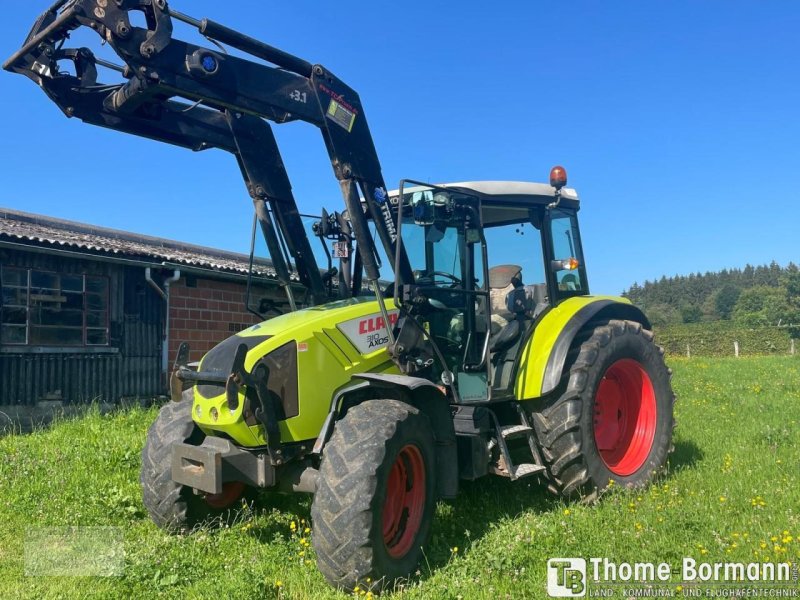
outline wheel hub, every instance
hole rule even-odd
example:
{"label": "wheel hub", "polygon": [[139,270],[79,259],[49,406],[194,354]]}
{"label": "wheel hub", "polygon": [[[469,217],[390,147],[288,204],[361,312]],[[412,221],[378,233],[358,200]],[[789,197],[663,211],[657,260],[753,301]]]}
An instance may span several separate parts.
{"label": "wheel hub", "polygon": [[426,495],[425,464],[420,451],[415,445],[409,444],[401,449],[397,456],[388,476],[386,492],[382,515],[382,533],[387,552],[392,558],[403,557],[411,548],[422,521]]}
{"label": "wheel hub", "polygon": [[655,436],[657,417],[656,399],[652,383],[648,374],[637,361],[630,359],[621,359],[611,365],[604,375],[595,394],[593,422],[595,442],[602,459],[611,472],[619,476],[629,476],[639,470],[645,463],[653,446]]}
{"label": "wheel hub", "polygon": [[221,493],[217,494],[206,494],[204,498],[206,503],[212,508],[217,509],[224,509],[229,507],[241,497],[244,491],[245,485],[241,482],[227,482],[223,484]]}

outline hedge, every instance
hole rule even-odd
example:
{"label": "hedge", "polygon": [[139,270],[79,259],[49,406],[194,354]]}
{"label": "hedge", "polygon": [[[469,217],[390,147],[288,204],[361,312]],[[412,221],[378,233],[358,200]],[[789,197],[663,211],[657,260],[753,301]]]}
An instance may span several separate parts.
{"label": "hedge", "polygon": [[[740,355],[784,355],[790,353],[791,344],[789,332],[786,328],[772,327],[747,327],[732,321],[716,321],[711,322],[661,326],[655,328],[656,339],[658,344],[664,347],[668,354],[686,356],[688,344],[692,356],[734,356],[734,342],[738,342]],[[800,353],[800,342],[795,340],[796,352]]]}

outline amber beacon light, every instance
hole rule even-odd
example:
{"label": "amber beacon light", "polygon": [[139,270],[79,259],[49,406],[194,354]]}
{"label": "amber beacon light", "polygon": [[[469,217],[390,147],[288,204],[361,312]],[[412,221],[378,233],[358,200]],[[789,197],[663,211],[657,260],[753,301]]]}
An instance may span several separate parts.
{"label": "amber beacon light", "polygon": [[564,187],[567,183],[567,173],[564,167],[560,166],[556,166],[551,169],[550,174],[550,185],[558,190]]}

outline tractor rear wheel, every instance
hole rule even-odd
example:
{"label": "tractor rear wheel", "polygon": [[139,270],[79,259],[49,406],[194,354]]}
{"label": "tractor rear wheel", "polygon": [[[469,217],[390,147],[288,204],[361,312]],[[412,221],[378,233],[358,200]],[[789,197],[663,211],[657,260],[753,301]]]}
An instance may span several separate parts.
{"label": "tractor rear wheel", "polygon": [[180,402],[169,402],[162,407],[156,420],[149,428],[143,450],[140,477],[144,505],[155,524],[168,531],[187,532],[196,523],[210,516],[223,514],[246,493],[246,485],[236,482],[225,483],[221,494],[200,496],[194,494],[192,490],[173,481],[171,473],[172,445],[178,443],[201,444],[205,436],[192,420],[192,390],[186,390]]}
{"label": "tractor rear wheel", "polygon": [[614,320],[594,329],[578,349],[577,356],[557,393],[533,413],[534,425],[548,471],[550,491],[566,497],[583,496],[588,500],[594,499],[613,482],[624,487],[639,487],[648,483],[665,464],[672,445],[674,395],[670,383],[671,372],[664,363],[663,350],[654,343],[652,332],[635,322]]}
{"label": "tractor rear wheel", "polygon": [[342,420],[337,423],[330,441],[325,447],[312,508],[313,533],[312,538],[319,568],[331,584],[339,588],[351,590],[358,585],[380,589],[390,587],[416,569],[429,535],[436,502],[436,482],[434,437],[428,418],[413,407],[398,400],[368,400],[350,409]]}

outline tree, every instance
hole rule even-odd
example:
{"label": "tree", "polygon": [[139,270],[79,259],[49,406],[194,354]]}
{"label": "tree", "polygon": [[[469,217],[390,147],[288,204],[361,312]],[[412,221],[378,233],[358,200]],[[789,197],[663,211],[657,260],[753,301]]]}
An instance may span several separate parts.
{"label": "tree", "polygon": [[719,320],[720,316],[716,308],[716,301],[717,293],[712,291],[706,298],[701,307],[704,321],[714,321]]}
{"label": "tree", "polygon": [[696,305],[692,304],[685,304],[681,309],[681,315],[683,323],[696,323],[701,321],[703,313],[700,307]]}
{"label": "tree", "polygon": [[651,323],[656,327],[679,323],[681,322],[681,318],[676,309],[668,304],[656,304],[647,308],[647,315]]}
{"label": "tree", "polygon": [[736,321],[749,326],[758,326],[775,325],[781,322],[786,322],[790,312],[786,297],[786,292],[784,288],[767,286],[756,286],[742,291],[738,299],[732,315]]}
{"label": "tree", "polygon": [[719,291],[716,298],[716,310],[722,319],[729,319],[741,292],[739,288],[729,284],[725,284]]}
{"label": "tree", "polygon": [[788,306],[787,319],[793,326],[789,329],[790,335],[794,338],[800,338],[800,270],[795,268],[787,273],[784,278],[784,283],[786,291],[786,302]]}

